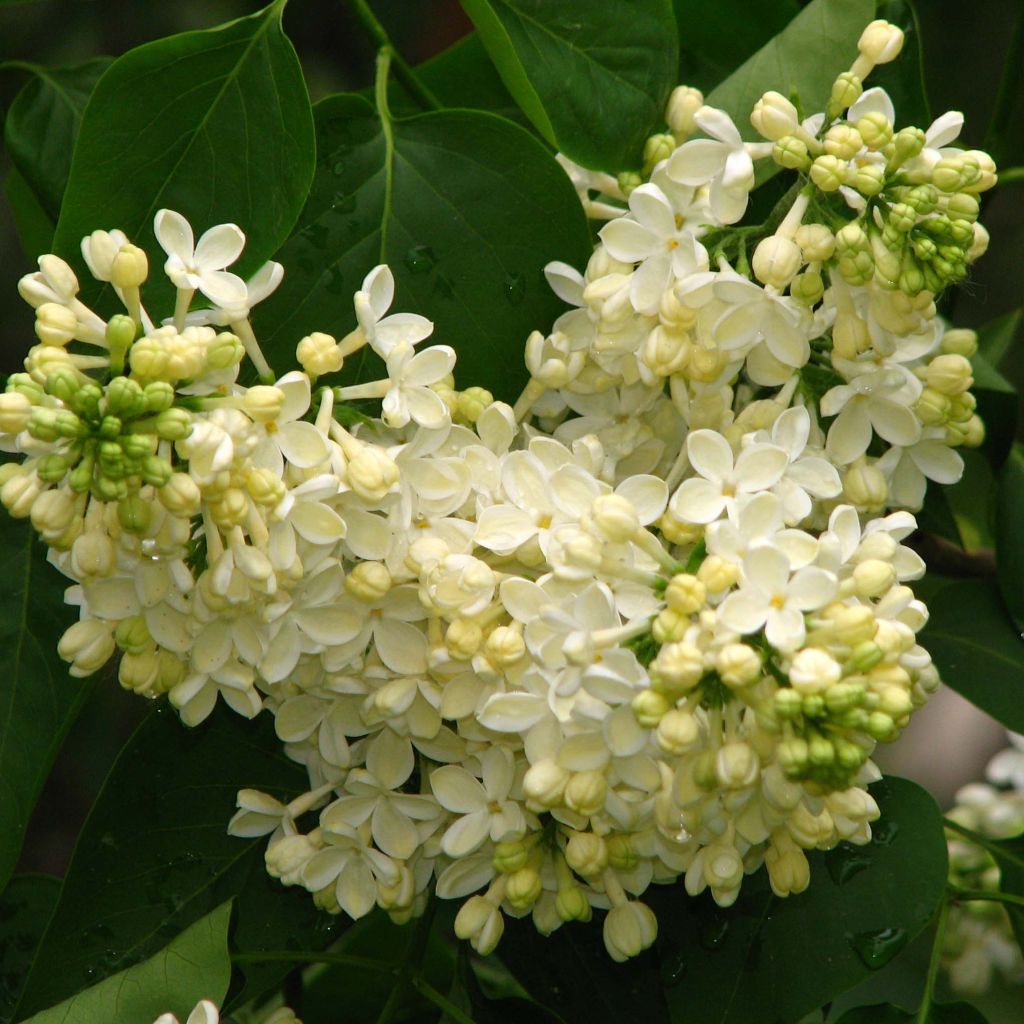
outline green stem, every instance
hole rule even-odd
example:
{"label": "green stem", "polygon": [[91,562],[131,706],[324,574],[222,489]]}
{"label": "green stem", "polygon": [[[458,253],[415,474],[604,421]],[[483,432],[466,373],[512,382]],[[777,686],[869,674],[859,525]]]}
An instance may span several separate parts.
{"label": "green stem", "polygon": [[419,79],[409,64],[401,57],[384,27],[374,14],[366,0],[347,0],[349,6],[363,28],[378,48],[390,50],[393,56],[397,76],[407,90],[425,110],[440,110],[443,106],[437,98]]}
{"label": "green stem", "polygon": [[1024,858],[999,845],[984,835],[961,825],[948,817],[943,819],[945,828],[957,833],[990,853],[999,860],[1013,863],[1018,866],[1024,867]]}
{"label": "green stem", "polygon": [[936,983],[941,961],[944,939],[950,908],[950,901],[945,898],[940,909],[935,935],[932,948],[925,988],[920,1006],[915,1019],[916,1024],[927,1024],[929,1017]]}
{"label": "green stem", "polygon": [[257,963],[270,962],[293,963],[319,963],[337,966],[349,966],[386,974],[394,974],[397,969],[394,965],[366,957],[332,952],[276,951],[232,954],[232,963]]}
{"label": "green stem", "polygon": [[394,51],[388,47],[384,47],[378,53],[376,66],[375,89],[375,99],[385,141],[385,173],[384,216],[381,223],[380,263],[386,263],[387,226],[392,206],[394,150],[394,141],[391,114],[388,104],[387,85],[390,66]]}
{"label": "green stem", "polygon": [[379,1015],[376,1024],[391,1024],[400,1008],[401,1002],[408,987],[419,979],[419,970],[425,954],[436,908],[436,901],[430,897],[423,915],[418,919],[402,965],[395,983],[386,1002]]}
{"label": "green stem", "polygon": [[421,977],[415,977],[412,981],[413,986],[425,997],[441,1010],[456,1024],[476,1024],[473,1018],[468,1015],[427,982]]}
{"label": "green stem", "polygon": [[1000,186],[1004,185],[1024,183],[1024,166],[1018,166],[999,172],[997,185]]}
{"label": "green stem", "polygon": [[1024,897],[996,890],[972,890],[962,889],[956,886],[950,886],[950,891],[955,899],[966,901],[989,901],[1007,904],[1024,908]]}

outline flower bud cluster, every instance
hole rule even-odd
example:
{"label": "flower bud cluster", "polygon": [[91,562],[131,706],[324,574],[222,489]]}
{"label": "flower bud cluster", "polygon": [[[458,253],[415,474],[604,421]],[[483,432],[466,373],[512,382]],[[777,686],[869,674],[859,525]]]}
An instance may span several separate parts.
{"label": "flower bud cluster", "polygon": [[[232,833],[267,837],[266,870],[283,884],[306,888],[319,908],[359,919],[378,905],[399,922],[423,912],[428,892],[463,901],[454,930],[483,954],[497,947],[507,914],[529,915],[543,934],[603,910],[605,947],[619,961],[652,945],[658,922],[639,897],[655,881],[734,903],[746,875],[763,867],[780,897],[809,885],[807,851],[869,840],[878,809],[869,793],[874,745],[894,740],[939,680],[916,636],[928,614],[907,586],[925,567],[906,544],[928,479],[951,483],[963,468],[952,447],[982,439],[971,396],[970,332],[944,331],[929,291],[877,280],[877,238],[897,219],[912,247],[925,227],[880,197],[886,189],[940,189],[902,179],[880,119],[836,120],[860,95],[858,76],[894,55],[893,33],[875,25],[818,123],[799,122],[789,100],[769,92],[753,112],[766,143],[745,143],[731,119],[690,88],[673,92],[664,133],[646,146],[644,173],[617,181],[566,164],[590,215],[608,220],[584,272],[554,262],[546,277],[570,309],[524,344],[529,383],[512,407],[480,388],[454,389],[452,348],[422,345],[434,326],[419,314],[391,313],[396,282],[387,266],[372,268],[354,297],[354,328],[340,340],[315,330],[296,343],[300,372],[270,373],[248,315],[281,278],[273,263],[245,283],[227,271],[245,240],[235,225],[217,225],[193,244],[191,226],[169,210],[157,214],[156,230],[177,295],[173,316],[157,327],[141,303],[146,261],[119,232],[95,232],[82,246],[93,276],[112,283],[128,314],[105,321],[81,304],[71,268],[49,255],[21,287],[36,309],[39,342],[0,402],[2,443],[26,458],[4,470],[0,500],[42,533],[81,613],[59,650],[81,676],[117,657],[121,684],[151,698],[164,693],[188,725],[207,718],[219,698],[246,717],[268,710],[287,755],[307,767],[311,789],[286,803],[249,789],[239,793]],[[812,170],[772,230],[738,228],[755,181],[754,162],[784,151],[796,170],[801,146],[839,175],[866,150],[889,178],[869,198],[871,232]],[[312,389],[365,346],[384,364],[381,379]],[[977,183],[972,178],[924,214],[892,195],[925,220]],[[256,368],[258,385],[236,383],[243,356]],[[354,415],[348,401],[380,402],[378,416]],[[841,261],[867,269],[852,282]],[[68,351],[72,339],[100,352]]]}

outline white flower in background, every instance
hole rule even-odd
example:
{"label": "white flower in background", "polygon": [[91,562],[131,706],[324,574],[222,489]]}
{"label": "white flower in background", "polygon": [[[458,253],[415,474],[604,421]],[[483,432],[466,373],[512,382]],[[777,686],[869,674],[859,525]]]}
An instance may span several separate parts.
{"label": "white flower in background", "polygon": [[[208,1000],[200,1000],[191,1012],[186,1020],[186,1024],[219,1024],[219,1011],[216,1005]],[[179,1024],[177,1019],[172,1013],[164,1013],[157,1018],[154,1024]]]}
{"label": "white flower in background", "polygon": [[433,323],[421,315],[408,313],[395,313],[385,316],[394,299],[394,278],[390,268],[385,265],[379,265],[368,274],[354,300],[357,319],[366,340],[378,355],[386,360],[395,349],[405,346],[414,346],[431,334],[433,330]]}

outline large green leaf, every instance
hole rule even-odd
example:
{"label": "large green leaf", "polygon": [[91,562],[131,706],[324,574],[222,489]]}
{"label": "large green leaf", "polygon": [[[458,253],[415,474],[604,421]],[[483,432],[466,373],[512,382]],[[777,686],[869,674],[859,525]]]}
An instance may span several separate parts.
{"label": "large green leaf", "polygon": [[883,812],[870,845],[861,848],[845,844],[826,854],[811,854],[811,882],[805,893],[782,900],[771,895],[763,871],[745,881],[743,894],[732,908],[720,910],[706,897],[689,899],[678,884],[666,890],[656,903],[660,925],[658,948],[673,1021],[684,1024],[764,1024],[769,1021],[792,1023],[880,968],[926,927],[944,895],[947,867],[941,817],[932,796],[906,780],[889,777],[871,788]]}
{"label": "large green leaf", "polygon": [[712,5],[703,0],[672,0],[679,33],[680,61],[679,81],[706,91],[720,82],[784,28],[801,10],[796,0],[717,0]]}
{"label": "large green leaf", "polygon": [[461,0],[509,91],[542,135],[570,158],[588,167],[614,172],[640,166],[644,139],[663,125],[664,106],[677,74],[676,30],[670,0],[490,0]]}
{"label": "large green leaf", "polygon": [[489,387],[499,398],[514,399],[525,380],[522,346],[531,329],[546,329],[564,308],[543,279],[543,265],[556,258],[582,266],[591,250],[583,212],[567,176],[541,145],[524,130],[496,116],[478,111],[444,111],[391,122],[393,150],[374,108],[357,96],[335,96],[317,104],[318,158],[313,190],[297,231],[278,256],[287,270],[280,289],[256,310],[255,324],[269,360],[280,367],[287,365],[301,336],[316,329],[342,335],[356,325],[350,299],[374,264],[388,262],[398,282],[394,309],[417,311],[436,322],[434,340],[453,345],[459,356],[456,374],[459,385]]}
{"label": "large green leaf", "polygon": [[62,631],[74,618],[62,601],[66,580],[47,563],[45,550],[26,521],[15,521],[5,513],[0,514],[0,577],[4,584],[0,592],[0,651],[4,651],[4,667],[0,677],[0,887],[6,882],[15,866],[33,807],[62,741],[89,691],[89,681],[70,678],[55,649]]}
{"label": "large green leaf", "polygon": [[1014,731],[1024,732],[1024,641],[1011,620],[995,583],[987,580],[937,580],[929,577],[927,584],[919,587],[930,612],[930,619],[920,636],[921,643],[931,654],[946,684]]}
{"label": "large green leaf", "polygon": [[0,963],[4,964],[0,976],[0,1020],[11,1021],[29,967],[59,894],[60,879],[39,873],[13,876],[0,897]]}
{"label": "large green leaf", "polygon": [[[234,896],[237,914],[232,946],[241,951],[289,948],[318,949],[331,940],[336,920],[317,913],[307,892],[285,888],[267,876],[263,861],[264,840],[243,840],[226,833],[239,788],[253,787],[289,799],[307,787],[305,770],[285,758],[268,714],[249,722],[221,707],[197,729],[186,729],[167,706],[155,707],[118,758],[80,836],[54,916],[33,963],[20,1008],[22,1015],[34,1013],[72,995],[88,977],[96,981],[156,953],[174,935]],[[280,964],[249,964],[243,969],[250,996],[273,982],[284,973]]]}
{"label": "large green leaf", "polygon": [[995,468],[1001,466],[1009,453],[1015,435],[1019,409],[1019,402],[1016,389],[980,352],[971,359],[974,381],[971,389],[977,400],[977,412],[985,424],[986,434],[983,450]]}
{"label": "large green leaf", "polygon": [[707,103],[730,113],[742,134],[751,139],[758,138],[750,124],[749,117],[754,105],[764,92],[774,90],[785,95],[796,93],[804,110],[808,114],[825,108],[835,76],[848,68],[857,54],[857,42],[864,28],[875,16],[875,0],[812,0],[783,31],[764,46],[707,96]]}
{"label": "large green leaf", "polygon": [[[96,228],[120,228],[157,258],[152,227],[153,215],[164,206],[182,212],[199,232],[217,222],[235,221],[247,234],[246,251],[237,269],[244,273],[266,260],[287,237],[305,201],[314,166],[314,139],[310,104],[298,59],[280,24],[284,1],[277,0],[261,12],[210,30],[186,32],[140,46],[116,60],[100,80],[84,113],[55,242],[57,251],[66,257],[76,255],[81,238]],[[166,302],[171,286],[156,272],[146,295]]]}
{"label": "large green leaf", "polygon": [[56,222],[43,208],[38,197],[20,173],[13,166],[9,171],[4,182],[4,192],[14,220],[14,224],[23,253],[26,258],[25,267],[29,266],[29,261],[32,257],[51,251]]}
{"label": "large green leaf", "polygon": [[1024,530],[1022,526],[1022,514],[1024,510],[1024,450],[1018,445],[1011,453],[1003,467],[999,483],[996,511],[996,545],[998,580],[1003,599],[1019,630],[1024,631]]}
{"label": "large green leaf", "polygon": [[[75,994],[65,1001],[33,1016],[30,1024],[147,1024],[163,1013],[170,1012],[183,1022],[199,1000],[207,999],[219,1006],[228,987],[231,969],[227,938],[232,905],[228,902],[192,925],[152,957]],[[85,980],[78,979],[76,989]]]}
{"label": "large green leaf", "polygon": [[1018,308],[989,322],[978,330],[979,353],[993,366],[998,366],[1017,337],[1024,314],[1024,309]]}
{"label": "large green leaf", "polygon": [[110,63],[110,58],[101,57],[72,67],[50,69],[32,65],[33,76],[12,102],[4,123],[4,145],[12,162],[37,197],[42,208],[56,222],[70,171],[72,154],[85,106],[100,76]]}

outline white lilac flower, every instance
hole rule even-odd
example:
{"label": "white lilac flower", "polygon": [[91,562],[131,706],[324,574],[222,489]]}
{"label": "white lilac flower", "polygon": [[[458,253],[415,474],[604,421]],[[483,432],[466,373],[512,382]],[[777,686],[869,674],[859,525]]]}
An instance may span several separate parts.
{"label": "white lilac flower", "polygon": [[192,291],[198,290],[217,305],[226,308],[238,304],[246,294],[246,284],[236,275],[224,270],[237,260],[245,244],[245,236],[236,224],[221,224],[209,229],[195,241],[191,225],[180,213],[163,208],[155,215],[154,230],[157,240],[167,255],[165,271],[176,288]]}

